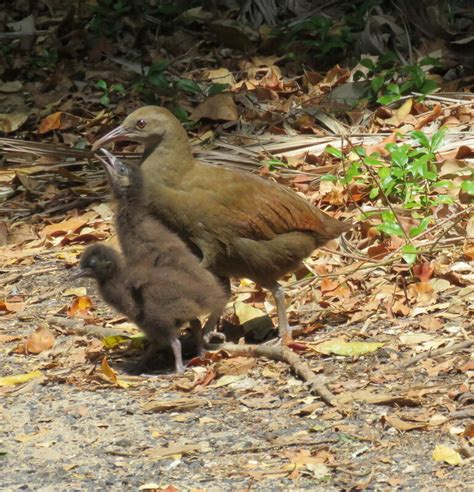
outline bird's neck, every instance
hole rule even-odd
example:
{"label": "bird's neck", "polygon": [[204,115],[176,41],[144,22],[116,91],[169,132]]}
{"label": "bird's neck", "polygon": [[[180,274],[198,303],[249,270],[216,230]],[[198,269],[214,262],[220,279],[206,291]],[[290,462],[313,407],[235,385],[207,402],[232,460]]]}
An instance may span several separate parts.
{"label": "bird's neck", "polygon": [[[159,142],[154,142],[146,145],[142,160],[142,170],[146,173],[147,179],[153,181],[158,186],[164,184],[168,186],[172,186],[180,182],[183,175],[193,167],[193,157],[191,147],[185,130],[180,126],[172,133],[164,134]],[[147,182],[146,186],[151,184]]]}

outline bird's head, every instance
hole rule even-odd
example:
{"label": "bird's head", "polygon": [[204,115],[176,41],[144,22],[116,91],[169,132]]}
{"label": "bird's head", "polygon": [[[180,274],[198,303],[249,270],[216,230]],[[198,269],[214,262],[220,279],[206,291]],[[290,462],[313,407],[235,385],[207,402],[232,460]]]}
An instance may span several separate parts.
{"label": "bird's head", "polygon": [[105,149],[101,149],[101,153],[106,157],[99,156],[99,158],[105,168],[111,188],[116,199],[123,199],[136,201],[140,200],[143,187],[143,182],[142,173],[139,167],[133,164],[126,164]]}
{"label": "bird's head", "polygon": [[99,281],[104,281],[112,277],[116,272],[119,267],[119,255],[113,248],[100,244],[94,244],[86,248],[83,253],[80,260],[79,269],[72,277],[73,280],[80,278],[93,278]]}
{"label": "bird's head", "polygon": [[115,141],[132,140],[144,144],[146,148],[155,147],[160,144],[166,134],[174,135],[185,132],[177,118],[164,108],[156,106],[145,106],[131,113],[121,124],[99,139],[93,144],[92,149],[94,151],[108,143]]}

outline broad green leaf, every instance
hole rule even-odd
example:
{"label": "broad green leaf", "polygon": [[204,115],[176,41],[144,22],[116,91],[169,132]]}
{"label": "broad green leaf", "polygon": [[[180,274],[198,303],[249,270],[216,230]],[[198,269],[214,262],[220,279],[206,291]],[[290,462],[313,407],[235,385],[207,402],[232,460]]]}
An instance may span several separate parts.
{"label": "broad green leaf", "polygon": [[104,106],[108,106],[110,102],[110,99],[108,95],[106,94],[104,94],[100,99],[100,103]]}
{"label": "broad green leaf", "polygon": [[112,92],[116,92],[121,93],[125,92],[124,86],[121,84],[114,84],[110,86],[109,90]]}
{"label": "broad green leaf", "polygon": [[402,230],[399,224],[395,222],[384,222],[376,227],[378,228],[377,229],[389,235],[395,235],[393,236],[403,237],[404,235]]}
{"label": "broad green leaf", "polygon": [[440,88],[439,84],[435,81],[431,79],[427,79],[423,84],[420,90],[421,94],[428,94],[432,93],[438,89]]}
{"label": "broad green leaf", "polygon": [[230,85],[226,83],[213,83],[207,90],[207,96],[209,97],[215,95],[224,91],[231,87],[230,86]]}
{"label": "broad green leaf", "polygon": [[370,70],[375,71],[376,69],[376,67],[374,63],[371,59],[367,58],[365,58],[360,60],[360,64]]}
{"label": "broad green leaf", "polygon": [[409,232],[409,236],[412,237],[416,236],[420,234],[426,230],[431,221],[431,217],[427,217],[423,219],[422,220],[419,225],[412,228]]}
{"label": "broad green leaf", "polygon": [[474,195],[474,180],[469,180],[471,181],[464,181],[461,185],[461,189],[467,193],[471,195]]}
{"label": "broad green leaf", "polygon": [[195,81],[188,79],[180,79],[177,83],[177,87],[181,90],[194,94],[198,94],[202,93],[202,89],[201,88]]}
{"label": "broad green leaf", "polygon": [[377,102],[382,105],[387,105],[400,99],[402,97],[399,95],[386,95],[377,99]]}
{"label": "broad green leaf", "polygon": [[325,150],[325,152],[337,158],[342,159],[343,159],[344,156],[341,150],[336,148],[332,146],[327,146]]}
{"label": "broad green leaf", "polygon": [[401,249],[403,258],[408,265],[413,265],[416,261],[418,252],[417,248],[413,245],[409,244],[405,244]]}
{"label": "broad green leaf", "polygon": [[103,80],[102,79],[98,81],[97,80],[96,87],[101,89],[105,91],[107,90],[107,83]]}
{"label": "broad green leaf", "polygon": [[149,69],[148,75],[153,74],[160,73],[162,72],[168,67],[169,63],[167,60],[159,60],[151,65]]}
{"label": "broad green leaf", "polygon": [[430,148],[431,152],[435,152],[441,145],[443,142],[447,130],[446,128],[442,128],[435,132],[435,133],[431,139],[431,143]]}
{"label": "broad green leaf", "polygon": [[329,174],[324,174],[326,175],[321,176],[321,181],[327,181],[336,182],[338,180],[337,176]]}
{"label": "broad green leaf", "polygon": [[321,353],[328,355],[332,354],[337,355],[353,357],[354,356],[358,356],[373,352],[384,345],[383,343],[375,342],[346,342],[339,340],[329,340],[318,345],[317,344],[316,350]]}
{"label": "broad green leaf", "polygon": [[375,199],[379,194],[379,189],[375,187],[376,188],[372,188],[369,194],[369,198],[371,199]]}
{"label": "broad green leaf", "polygon": [[108,336],[103,338],[102,341],[104,348],[111,349],[115,348],[116,347],[125,342],[130,340],[130,337],[117,335],[115,336]]}
{"label": "broad green leaf", "polygon": [[385,78],[382,76],[378,76],[380,77],[375,77],[371,82],[371,89],[376,95],[383,86],[385,82]]}

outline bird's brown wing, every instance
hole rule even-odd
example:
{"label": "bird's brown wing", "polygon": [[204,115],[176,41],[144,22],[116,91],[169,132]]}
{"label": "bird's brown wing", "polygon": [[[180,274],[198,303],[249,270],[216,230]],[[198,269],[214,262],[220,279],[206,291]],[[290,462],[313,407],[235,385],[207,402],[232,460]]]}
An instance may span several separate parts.
{"label": "bird's brown wing", "polygon": [[[181,205],[190,219],[191,225],[202,223],[211,230],[220,231],[224,236],[241,237],[257,240],[269,240],[278,235],[296,231],[314,233],[325,240],[332,239],[352,227],[329,216],[312,205],[293,191],[283,186],[250,174],[222,168],[217,168],[198,163],[193,169],[195,172],[183,176],[180,189],[183,193],[183,201]],[[199,172],[195,171],[199,165]]]}

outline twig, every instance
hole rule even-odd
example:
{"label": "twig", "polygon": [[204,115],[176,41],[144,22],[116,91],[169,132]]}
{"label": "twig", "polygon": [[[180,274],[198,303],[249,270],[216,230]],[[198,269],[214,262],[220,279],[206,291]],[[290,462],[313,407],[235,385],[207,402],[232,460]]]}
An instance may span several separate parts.
{"label": "twig", "polygon": [[474,408],[470,407],[465,409],[448,414],[448,420],[452,420],[468,418],[473,418],[474,416]]}
{"label": "twig", "polygon": [[223,350],[231,354],[256,357],[266,357],[266,358],[287,363],[299,377],[309,384],[311,392],[317,395],[328,405],[335,406],[334,399],[334,395],[329,391],[321,380],[311,369],[308,364],[304,361],[295,353],[287,347],[283,346],[269,346],[244,344],[240,345],[228,343],[222,344],[211,344],[205,347],[211,350]]}
{"label": "twig", "polygon": [[426,351],[419,355],[411,358],[411,359],[398,365],[398,369],[404,369],[416,363],[429,357],[436,357],[444,354],[450,352],[459,351],[469,347],[474,344],[474,340],[469,340],[455,344],[451,344],[447,346],[437,350],[432,351],[430,350]]}
{"label": "twig", "polygon": [[32,270],[27,272],[21,271],[18,273],[13,274],[7,277],[2,280],[1,285],[4,285],[16,282],[23,278],[31,276],[36,275],[53,272],[56,271],[61,270],[64,268],[57,267],[52,267],[41,269]]}
{"label": "twig", "polygon": [[57,316],[48,316],[45,321],[53,325],[57,325],[64,329],[77,335],[91,335],[100,338],[116,336],[130,337],[130,333],[127,333],[111,328],[88,324],[84,324],[83,320],[65,318]]}

